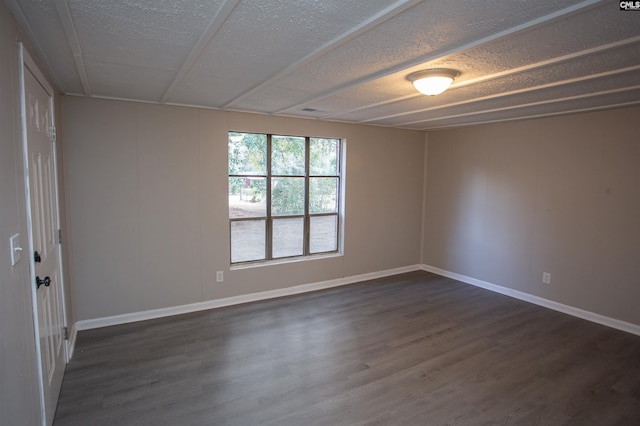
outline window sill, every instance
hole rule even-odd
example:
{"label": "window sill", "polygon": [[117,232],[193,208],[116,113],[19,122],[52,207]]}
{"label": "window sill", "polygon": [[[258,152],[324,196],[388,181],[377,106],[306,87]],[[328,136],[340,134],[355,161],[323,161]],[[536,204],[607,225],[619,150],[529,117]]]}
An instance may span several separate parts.
{"label": "window sill", "polygon": [[239,270],[271,266],[287,264],[320,260],[342,257],[344,253],[338,252],[334,253],[320,254],[301,257],[287,258],[274,260],[250,262],[241,264],[234,264],[230,266],[230,270]]}

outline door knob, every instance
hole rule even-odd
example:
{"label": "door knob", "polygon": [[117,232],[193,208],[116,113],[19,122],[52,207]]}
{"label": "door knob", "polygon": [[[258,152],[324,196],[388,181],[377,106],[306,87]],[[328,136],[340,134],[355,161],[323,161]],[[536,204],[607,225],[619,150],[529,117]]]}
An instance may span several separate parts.
{"label": "door knob", "polygon": [[40,279],[39,276],[36,276],[36,287],[37,289],[42,285],[46,286],[44,287],[49,287],[51,282],[50,278],[51,277],[47,276],[43,279]]}

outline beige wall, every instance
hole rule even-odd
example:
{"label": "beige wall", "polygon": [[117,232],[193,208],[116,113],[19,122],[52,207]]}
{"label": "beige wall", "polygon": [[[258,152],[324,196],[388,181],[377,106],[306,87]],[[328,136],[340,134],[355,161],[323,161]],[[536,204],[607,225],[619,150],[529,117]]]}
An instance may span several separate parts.
{"label": "beige wall", "polygon": [[[76,320],[86,320],[295,286],[422,263],[639,325],[640,239],[640,143],[630,124],[638,113],[638,108],[483,126],[424,134],[416,132],[353,125],[137,103],[66,97],[63,101],[67,164],[69,223],[71,230],[73,293]],[[347,139],[345,256],[230,271],[226,192],[226,133],[230,130],[342,137]],[[552,273],[552,284],[541,284],[542,271]],[[225,283],[214,283],[217,269],[225,271]]]}
{"label": "beige wall", "polygon": [[[78,321],[283,288],[419,264],[420,257],[424,154],[424,134],[420,132],[179,107],[71,97],[63,99],[69,218],[72,237],[72,272],[74,280],[74,307]],[[229,130],[263,132],[347,138],[345,254],[341,257],[235,270],[229,268],[227,192],[227,134]],[[224,271],[225,283],[215,283],[216,270]]]}
{"label": "beige wall", "polygon": [[31,283],[29,277],[29,255],[25,250],[21,261],[12,267],[9,242],[10,237],[18,232],[21,236],[22,247],[26,250],[28,246],[25,206],[23,170],[23,155],[20,126],[20,109],[17,41],[19,37],[15,22],[2,2],[0,2],[0,423],[8,425],[35,425],[41,422],[36,368],[37,362],[35,346],[31,299]]}
{"label": "beige wall", "polygon": [[[517,290],[630,323],[640,324],[640,141],[637,121],[640,116],[640,107],[601,112],[429,133],[428,142],[427,181],[425,219],[424,264]],[[551,285],[541,283],[543,271],[552,273]]]}

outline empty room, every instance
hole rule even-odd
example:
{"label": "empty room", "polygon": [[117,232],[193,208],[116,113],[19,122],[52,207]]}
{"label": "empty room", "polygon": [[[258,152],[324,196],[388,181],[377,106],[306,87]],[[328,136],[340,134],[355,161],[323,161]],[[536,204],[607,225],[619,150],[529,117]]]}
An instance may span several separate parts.
{"label": "empty room", "polygon": [[498,1],[339,0],[1,0],[0,15],[0,423],[8,425],[490,425],[640,425],[640,2],[586,0]]}

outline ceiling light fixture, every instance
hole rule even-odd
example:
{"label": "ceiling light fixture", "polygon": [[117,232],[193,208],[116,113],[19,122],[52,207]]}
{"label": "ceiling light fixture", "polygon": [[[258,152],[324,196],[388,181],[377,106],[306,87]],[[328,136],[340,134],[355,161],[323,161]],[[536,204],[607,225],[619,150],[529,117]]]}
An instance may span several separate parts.
{"label": "ceiling light fixture", "polygon": [[432,96],[444,92],[452,83],[455,78],[460,75],[460,72],[449,69],[433,69],[429,70],[418,71],[407,76],[407,80],[411,81],[416,89],[423,94]]}

